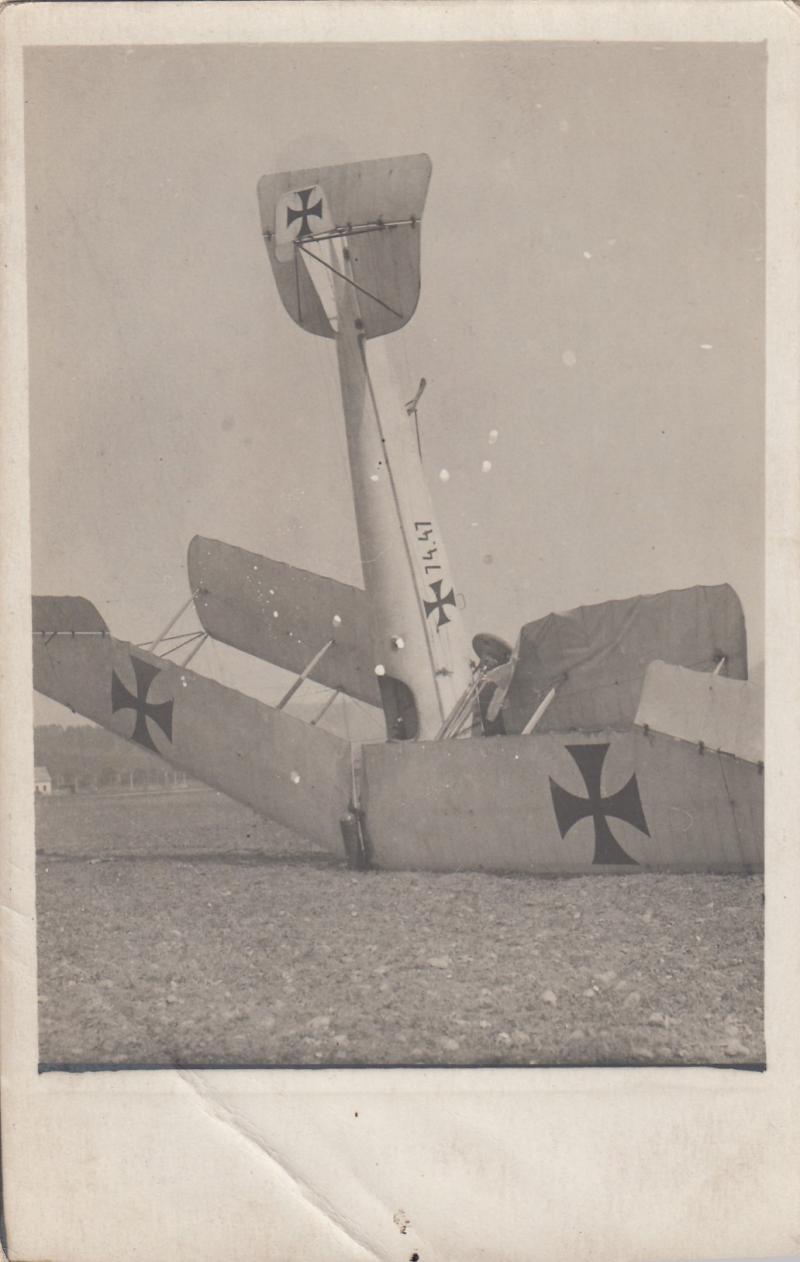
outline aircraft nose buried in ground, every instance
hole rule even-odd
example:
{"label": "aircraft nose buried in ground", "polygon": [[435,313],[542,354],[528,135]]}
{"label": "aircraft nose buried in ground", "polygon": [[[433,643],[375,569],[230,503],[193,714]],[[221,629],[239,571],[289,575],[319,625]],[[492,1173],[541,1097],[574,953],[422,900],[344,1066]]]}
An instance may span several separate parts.
{"label": "aircraft nose buried in ground", "polygon": [[[632,864],[669,869],[753,870],[763,865],[762,699],[748,680],[744,620],[738,598],[728,585],[634,596],[539,619],[522,627],[514,647],[482,632],[470,643],[463,621],[464,603],[448,560],[423,469],[417,432],[394,375],[384,339],[411,319],[419,297],[421,223],[432,164],[424,154],[264,176],[257,187],[263,236],[281,303],[303,332],[335,340],[363,580],[358,588],[200,536],[189,545],[190,600],[203,627],[182,666],[158,654],[176,618],[146,649],[115,640],[93,606],[80,598],[34,597],[34,682],[37,689],[261,812],[345,855],[354,867],[630,872]],[[294,672],[296,680],[278,706],[268,706],[188,670],[188,663],[208,636]],[[359,745],[287,713],[285,706],[306,678],[383,710],[388,741]]]}

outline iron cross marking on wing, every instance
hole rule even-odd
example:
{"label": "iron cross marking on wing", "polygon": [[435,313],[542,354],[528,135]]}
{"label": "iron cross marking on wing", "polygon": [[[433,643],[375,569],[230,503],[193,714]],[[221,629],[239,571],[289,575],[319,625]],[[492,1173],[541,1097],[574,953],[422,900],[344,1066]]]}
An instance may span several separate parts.
{"label": "iron cross marking on wing", "polygon": [[618,843],[612,833],[607,820],[610,816],[632,825],[645,835],[650,836],[643,809],[635,773],[618,792],[603,798],[601,791],[602,766],[609,748],[609,744],[567,745],[566,747],[581,772],[588,794],[588,798],[579,798],[561,787],[550,777],[551,796],[561,838],[582,818],[592,817],[595,831],[595,844],[593,864],[616,864],[635,865],[637,861],[631,858]]}
{"label": "iron cross marking on wing", "polygon": [[133,709],[137,717],[133,733],[130,738],[153,752],[159,752],[148,730],[148,719],[157,724],[168,740],[172,743],[172,717],[174,704],[172,700],[161,703],[148,703],[147,698],[150,686],[155,678],[161,673],[158,668],[147,662],[132,655],[130,659],[136,679],[137,692],[135,697],[127,688],[115,671],[112,671],[112,687],[111,691],[112,713],[122,709]]}
{"label": "iron cross marking on wing", "polygon": [[437,631],[442,626],[451,621],[447,615],[444,606],[457,606],[453,588],[443,597],[441,591],[443,580],[439,579],[429,584],[435,597],[434,601],[424,601],[426,618],[438,611],[438,620],[436,626]]}
{"label": "iron cross marking on wing", "polygon": [[309,207],[308,202],[314,187],[298,191],[297,195],[301,201],[301,210],[287,208],[287,229],[299,218],[301,221],[298,233],[298,239],[312,234],[308,217],[313,216],[323,219],[322,204],[321,198],[313,206]]}

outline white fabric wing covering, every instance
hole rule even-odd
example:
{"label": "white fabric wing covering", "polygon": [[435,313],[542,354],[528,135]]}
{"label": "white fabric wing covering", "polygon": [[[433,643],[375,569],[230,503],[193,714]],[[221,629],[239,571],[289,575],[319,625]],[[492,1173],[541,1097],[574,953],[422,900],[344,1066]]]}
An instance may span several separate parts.
{"label": "white fabric wing covering", "polygon": [[764,761],[764,695],[761,687],[753,683],[696,672],[655,660],[647,669],[636,720],[637,725],[694,744],[702,744],[710,751],[719,751],[756,764]]}

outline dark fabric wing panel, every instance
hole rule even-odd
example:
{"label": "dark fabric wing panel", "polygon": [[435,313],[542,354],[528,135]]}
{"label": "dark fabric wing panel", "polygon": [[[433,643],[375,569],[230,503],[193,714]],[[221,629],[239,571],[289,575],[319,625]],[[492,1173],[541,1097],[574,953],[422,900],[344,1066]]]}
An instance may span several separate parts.
{"label": "dark fabric wing panel", "polygon": [[550,615],[522,627],[515,653],[514,672],[502,709],[506,732],[520,732],[550,688],[556,686],[556,695],[536,729],[540,731],[621,729],[633,723],[647,666],[656,659],[698,671],[711,671],[724,656],[724,673],[733,678],[747,678],[746,636],[743,612],[738,597],[728,584],[710,587],[696,587],[598,604]]}

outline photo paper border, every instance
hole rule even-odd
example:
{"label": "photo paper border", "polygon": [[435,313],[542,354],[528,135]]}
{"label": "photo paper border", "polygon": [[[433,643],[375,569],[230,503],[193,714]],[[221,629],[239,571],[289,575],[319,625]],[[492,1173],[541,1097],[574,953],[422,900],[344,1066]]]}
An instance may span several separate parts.
{"label": "photo paper border", "polygon": [[[800,1173],[798,970],[800,955],[797,842],[799,677],[795,662],[800,524],[798,413],[798,152],[800,11],[780,0],[715,3],[429,3],[210,3],[21,4],[3,10],[3,387],[4,413],[0,436],[1,619],[0,804],[2,811],[2,1157],[11,1258],[65,1262],[238,1259],[443,1259],[635,1259],[786,1254],[800,1251],[796,1190]],[[22,51],[26,45],[388,41],[466,39],[768,42],[767,393],[766,1073],[751,1075],[703,1068],[117,1071],[77,1074],[37,1074],[35,875],[33,820]]]}

